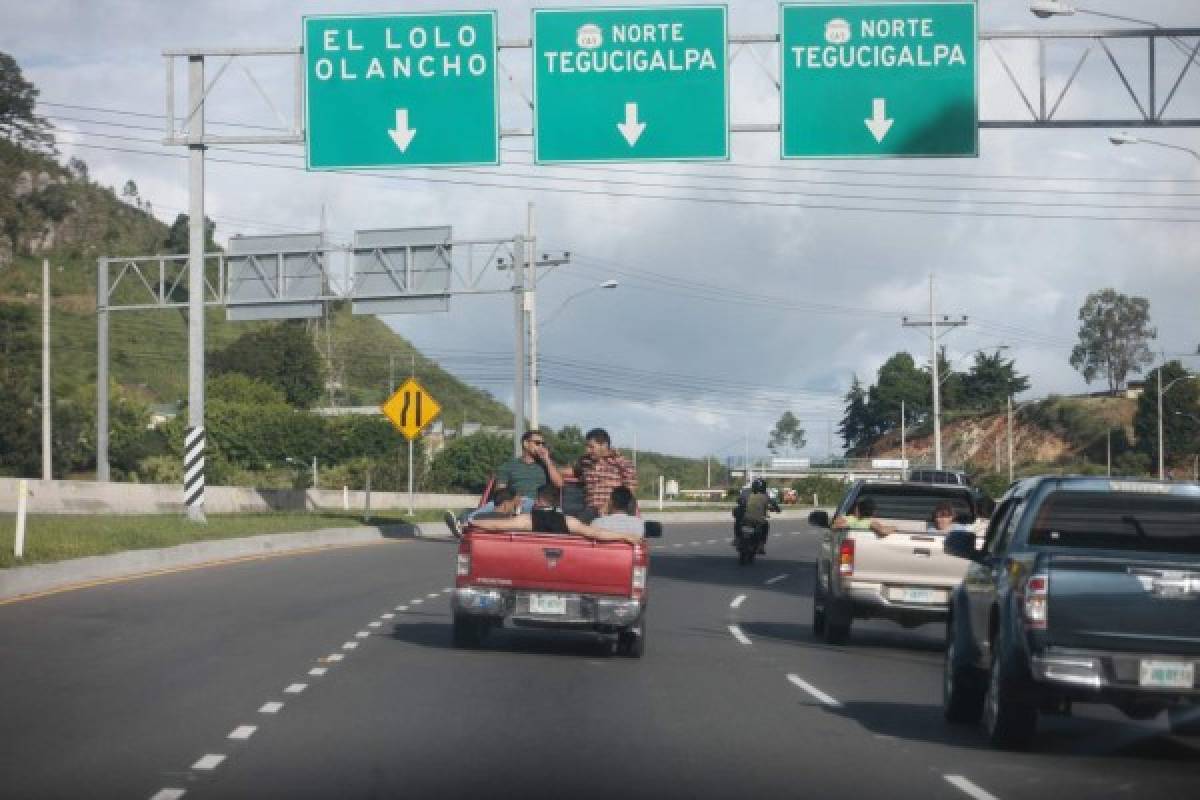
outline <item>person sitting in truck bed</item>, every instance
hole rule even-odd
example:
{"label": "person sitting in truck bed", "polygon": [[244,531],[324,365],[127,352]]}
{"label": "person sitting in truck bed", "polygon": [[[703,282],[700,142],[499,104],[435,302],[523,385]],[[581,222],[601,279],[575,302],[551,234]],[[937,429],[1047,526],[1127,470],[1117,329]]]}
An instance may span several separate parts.
{"label": "person sitting in truck bed", "polygon": [[443,517],[445,523],[453,535],[457,538],[461,538],[464,519],[468,524],[476,519],[506,519],[519,512],[523,498],[512,489],[506,486],[500,486],[491,492],[488,502],[479,508],[468,513],[461,519],[451,511],[447,510]]}
{"label": "person sitting in truck bed", "polygon": [[871,530],[879,536],[885,536],[896,531],[895,527],[881,522],[873,518],[875,511],[875,502],[871,497],[859,499],[850,515],[837,515],[831,523],[832,528],[845,528],[853,530]]}
{"label": "person sitting in truck bed", "polygon": [[642,536],[608,531],[589,525],[574,517],[563,514],[555,505],[557,501],[557,488],[551,485],[544,485],[538,492],[534,507],[530,512],[500,519],[472,519],[470,524],[474,527],[489,531],[510,532],[560,533],[577,535],[598,541],[624,541],[635,545]]}
{"label": "person sitting in truck bed", "polygon": [[611,492],[602,514],[591,521],[590,526],[611,532],[631,534],[640,537],[644,535],[645,522],[637,516],[637,505],[635,496],[629,488],[624,486],[617,486]]}

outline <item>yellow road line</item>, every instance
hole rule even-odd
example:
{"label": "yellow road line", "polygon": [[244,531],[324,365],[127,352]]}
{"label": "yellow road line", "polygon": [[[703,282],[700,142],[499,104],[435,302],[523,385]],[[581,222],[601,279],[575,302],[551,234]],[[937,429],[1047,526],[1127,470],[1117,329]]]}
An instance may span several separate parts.
{"label": "yellow road line", "polygon": [[377,541],[355,542],[340,544],[331,544],[221,559],[214,560],[116,577],[91,580],[0,600],[0,606],[42,598],[68,592],[171,574],[294,555],[305,555],[328,550],[389,544],[401,544],[413,540],[384,538]]}

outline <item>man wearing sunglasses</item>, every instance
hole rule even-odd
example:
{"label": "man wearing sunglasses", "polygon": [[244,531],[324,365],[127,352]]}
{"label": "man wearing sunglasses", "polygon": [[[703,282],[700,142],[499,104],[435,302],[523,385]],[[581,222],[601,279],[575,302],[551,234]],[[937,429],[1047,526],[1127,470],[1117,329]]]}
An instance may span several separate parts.
{"label": "man wearing sunglasses", "polygon": [[524,433],[521,440],[522,450],[521,455],[510,460],[500,467],[496,474],[496,484],[510,487],[522,500],[522,511],[528,511],[541,486],[548,484],[560,490],[564,482],[547,449],[545,437],[539,431],[531,430]]}

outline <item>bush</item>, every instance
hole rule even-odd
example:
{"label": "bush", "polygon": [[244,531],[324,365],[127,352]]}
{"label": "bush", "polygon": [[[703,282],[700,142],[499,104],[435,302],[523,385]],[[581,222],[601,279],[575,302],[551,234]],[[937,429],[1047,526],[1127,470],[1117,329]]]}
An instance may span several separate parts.
{"label": "bush", "polygon": [[463,490],[474,493],[482,491],[491,475],[512,456],[512,441],[509,437],[481,432],[452,440],[434,457],[430,467],[428,486],[431,490]]}
{"label": "bush", "polygon": [[847,484],[838,479],[822,476],[810,476],[792,482],[791,487],[796,490],[799,496],[798,504],[807,505],[812,502],[813,494],[817,495],[819,505],[834,505],[840,502],[847,490]]}

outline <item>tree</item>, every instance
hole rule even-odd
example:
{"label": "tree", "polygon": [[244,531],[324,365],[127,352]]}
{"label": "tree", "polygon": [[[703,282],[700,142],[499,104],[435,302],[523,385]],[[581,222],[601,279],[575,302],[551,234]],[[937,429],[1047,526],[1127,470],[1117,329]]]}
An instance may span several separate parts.
{"label": "tree", "polygon": [[838,430],[846,448],[857,448],[865,444],[868,438],[871,423],[867,403],[867,394],[858,378],[854,375],[851,387],[845,397],[846,405],[846,411],[839,425]]}
{"label": "tree", "polygon": [[991,409],[1004,405],[1006,398],[1028,389],[1030,385],[1028,377],[1018,374],[1015,369],[1015,362],[1010,359],[1004,359],[999,349],[990,355],[982,352],[975,353],[974,363],[971,369],[963,378],[962,384],[963,400],[967,407],[983,410]]}
{"label": "tree", "polygon": [[785,411],[771,432],[767,447],[772,453],[777,454],[781,448],[788,454],[793,449],[802,449],[806,443],[804,430],[800,424],[800,420],[789,411]]}
{"label": "tree", "polygon": [[[1165,391],[1162,396],[1162,416],[1164,449],[1168,461],[1173,457],[1196,454],[1200,449],[1200,380],[1193,379],[1179,361],[1175,360],[1162,366],[1162,385]],[[1134,430],[1139,450],[1157,462],[1158,446],[1158,411],[1159,381],[1156,376],[1146,382],[1145,388],[1138,400],[1134,418]]]}
{"label": "tree", "polygon": [[585,453],[585,444],[584,433],[580,427],[572,425],[566,425],[556,432],[549,430],[542,431],[547,441],[547,446],[556,463],[560,465],[572,465]]}
{"label": "tree", "polygon": [[[190,246],[190,224],[188,214],[179,213],[172,224],[163,245],[168,253],[179,254],[185,254],[189,252]],[[215,224],[211,219],[206,217],[205,234],[205,250],[208,252],[216,249],[215,237]]]}
{"label": "tree", "polygon": [[40,338],[33,333],[37,331],[36,318],[28,306],[0,305],[0,472],[21,475],[37,475],[41,451],[37,387],[40,379],[39,355],[40,351]]}
{"label": "tree", "polygon": [[37,151],[55,152],[52,126],[44,118],[34,114],[39,91],[32,84],[24,79],[20,67],[11,55],[0,51],[0,133],[18,144]]}
{"label": "tree", "polygon": [[1157,330],[1150,326],[1149,303],[1146,298],[1128,296],[1108,288],[1089,295],[1077,314],[1081,324],[1079,331],[1079,342],[1072,351],[1069,363],[1082,374],[1089,385],[1097,376],[1103,374],[1112,393],[1123,387],[1129,372],[1139,373],[1154,360],[1147,343],[1157,337]]}
{"label": "tree", "polygon": [[911,355],[906,352],[898,352],[879,368],[876,385],[871,387],[868,393],[868,417],[870,421],[868,435],[872,438],[898,427],[902,401],[906,407],[906,416],[913,417],[919,409],[928,409],[931,402],[930,380],[927,372],[918,369]]}
{"label": "tree", "polygon": [[512,441],[510,437],[481,432],[453,439],[434,457],[430,468],[429,479],[430,488],[435,490],[446,489],[457,489],[480,493],[495,470],[512,456]]}
{"label": "tree", "polygon": [[289,404],[302,408],[309,408],[320,395],[323,381],[320,357],[301,323],[284,322],[244,334],[224,349],[210,356],[214,374],[237,373],[257,379],[281,391]]}
{"label": "tree", "polygon": [[69,172],[78,180],[82,183],[87,183],[89,179],[89,170],[87,164],[81,159],[77,157],[71,157],[68,162],[67,167]]}
{"label": "tree", "polygon": [[122,192],[122,198],[128,202],[135,205],[140,208],[141,204],[139,196],[137,184],[134,180],[130,179],[125,183]]}

